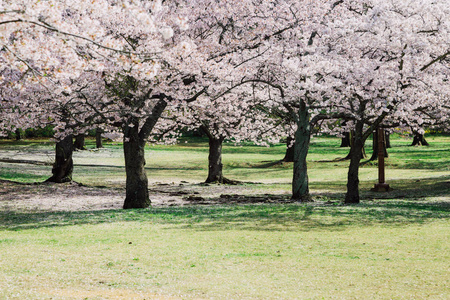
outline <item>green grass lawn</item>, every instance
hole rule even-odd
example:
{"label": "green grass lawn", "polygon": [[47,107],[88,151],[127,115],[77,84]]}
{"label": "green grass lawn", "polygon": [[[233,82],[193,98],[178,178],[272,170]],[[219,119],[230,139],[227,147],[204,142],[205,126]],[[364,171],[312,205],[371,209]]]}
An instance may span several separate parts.
{"label": "green grass lawn", "polygon": [[[339,204],[345,189],[347,161],[337,161],[347,154],[348,149],[338,147],[339,139],[323,137],[313,139],[309,159],[311,188],[317,202],[306,204],[275,204],[154,207],[143,210],[65,211],[61,212],[6,210],[0,211],[0,299],[449,299],[450,233],[450,136],[433,136],[427,138],[431,147],[408,147],[409,140],[394,136],[387,163],[387,178],[394,190],[389,193],[375,193],[370,191],[377,178],[376,164],[366,163],[361,170],[362,204],[346,206]],[[289,193],[293,164],[270,164],[284,157],[284,146],[264,147],[248,146],[240,147],[229,144],[224,147],[225,176],[234,179],[263,183],[248,186],[252,193]],[[206,178],[208,151],[203,140],[171,146],[149,146],[147,153],[147,171],[151,182],[200,182]],[[124,186],[123,161],[120,144],[108,144],[107,149],[96,152],[76,152],[74,180],[92,185]],[[38,141],[16,143],[0,141],[0,154],[12,154],[23,159],[48,162],[52,144]],[[44,180],[50,174],[51,166],[40,165],[0,163],[0,179],[33,182]]]}
{"label": "green grass lawn", "polygon": [[1,213],[0,252],[0,299],[153,299],[187,299],[418,299],[444,299],[448,297],[449,276],[449,204],[408,201],[389,201],[352,206],[273,205],[153,208],[148,210],[63,213]]}
{"label": "green grass lawn", "polygon": [[[408,147],[411,141],[394,135],[392,139],[392,148],[388,149],[390,156],[386,162],[387,167],[386,180],[433,178],[450,174],[450,136],[431,136],[427,138],[431,145],[430,147]],[[146,155],[149,182],[177,182],[183,180],[199,183],[207,178],[207,169],[208,145],[205,140],[196,138],[193,142],[188,140],[177,145],[169,146],[156,145],[147,147]],[[223,152],[224,175],[229,178],[243,181],[284,184],[289,185],[292,179],[292,163],[272,164],[284,157],[285,146],[280,144],[270,147],[248,146],[238,146],[231,143],[224,145]],[[125,181],[124,162],[121,143],[106,143],[106,149],[98,151],[82,151],[74,153],[74,181],[92,185],[122,185]],[[45,140],[37,140],[16,142],[0,140],[0,158],[9,156],[5,152],[25,159],[49,163],[47,166],[24,165],[18,169],[16,165],[1,163],[0,179],[7,179],[25,182],[35,182],[44,180],[49,177],[51,168],[50,164],[53,159],[53,144]],[[312,139],[310,152],[308,156],[309,177],[313,188],[315,184],[334,183],[345,186],[348,165],[348,161],[337,160],[346,156],[349,148],[339,148],[339,139],[324,137],[316,137]],[[376,162],[365,164],[360,171],[360,179],[363,184],[367,181],[373,184],[377,178]],[[95,141],[87,140],[87,147],[93,150]],[[370,156],[371,140],[366,145],[368,157]]]}

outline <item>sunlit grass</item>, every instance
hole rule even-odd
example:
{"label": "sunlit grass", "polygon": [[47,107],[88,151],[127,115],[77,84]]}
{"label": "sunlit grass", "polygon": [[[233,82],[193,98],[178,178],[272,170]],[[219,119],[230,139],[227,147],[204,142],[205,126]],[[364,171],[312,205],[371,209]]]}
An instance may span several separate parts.
{"label": "sunlit grass", "polygon": [[[409,147],[411,140],[394,135],[391,139],[392,147],[388,150],[390,157],[386,160],[388,180],[407,179],[444,176],[450,172],[450,136],[433,136],[427,137],[431,147]],[[176,145],[168,146],[158,145],[148,146],[146,152],[147,169],[150,182],[175,182],[187,179],[192,182],[201,182],[207,177],[207,169],[208,145],[205,139],[196,138]],[[285,146],[281,144],[269,147],[253,146],[237,146],[232,143],[224,144],[223,154],[224,176],[236,180],[258,182],[289,182],[292,177],[292,163],[275,163],[284,157]],[[105,143],[106,148],[99,151],[93,151],[94,141],[88,138],[87,145],[92,151],[80,151],[74,153],[74,179],[83,183],[99,185],[111,183],[123,183],[125,177],[123,151],[120,143]],[[311,182],[345,182],[349,162],[341,159],[347,155],[349,148],[339,148],[339,139],[326,137],[314,137],[312,141],[308,158],[309,176]],[[25,159],[50,163],[53,158],[52,143],[47,139],[15,142],[0,140],[0,151],[8,151]],[[45,173],[50,174],[51,166],[23,166],[19,168],[1,163],[4,167],[0,173],[0,178],[14,180],[15,175],[20,181],[40,181]],[[376,162],[371,162],[363,165],[360,172],[360,181],[373,181],[377,179]],[[370,157],[371,141],[367,141],[366,152]]]}
{"label": "sunlit grass", "polygon": [[448,231],[449,205],[395,201],[383,203],[370,203],[358,206],[267,205],[166,208],[153,208],[149,210],[61,213],[2,213],[0,276],[0,297],[6,298],[39,299],[49,297],[60,299],[100,298],[113,300],[115,294],[151,299],[159,295],[164,299],[171,297],[178,299],[218,298],[236,299],[249,298],[253,299],[356,298],[446,298],[448,284],[449,238]]}

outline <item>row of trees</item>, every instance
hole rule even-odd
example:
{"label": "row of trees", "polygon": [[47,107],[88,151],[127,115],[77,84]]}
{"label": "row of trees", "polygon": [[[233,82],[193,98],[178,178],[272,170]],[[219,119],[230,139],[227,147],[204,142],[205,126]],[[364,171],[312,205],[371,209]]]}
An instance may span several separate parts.
{"label": "row of trees", "polygon": [[[144,144],[151,139],[168,142],[176,139],[182,128],[202,128],[210,140],[209,171],[208,181],[223,181],[221,170],[221,146],[224,139],[247,140],[268,144],[287,136],[294,137],[293,200],[310,201],[306,160],[312,128],[319,123],[330,133],[354,132],[345,203],[359,203],[358,172],[364,142],[375,128],[407,126],[418,130],[425,125],[445,127],[449,125],[449,94],[450,12],[446,0],[411,0],[398,3],[376,0],[296,1],[232,0],[228,1],[208,0],[133,1],[129,0],[69,1],[7,0],[0,2],[0,87],[2,127],[8,129],[31,127],[50,123],[55,126],[58,142],[52,180],[59,182],[70,180],[66,171],[72,166],[71,151],[72,136],[93,128],[119,132],[123,137],[127,181],[124,208],[141,208],[150,205],[144,155]],[[345,121],[345,125],[337,126],[337,119]]]}

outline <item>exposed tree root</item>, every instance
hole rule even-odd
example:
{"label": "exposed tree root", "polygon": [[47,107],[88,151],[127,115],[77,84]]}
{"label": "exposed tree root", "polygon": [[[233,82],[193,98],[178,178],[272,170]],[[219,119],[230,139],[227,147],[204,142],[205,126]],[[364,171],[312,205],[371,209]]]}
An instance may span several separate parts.
{"label": "exposed tree root", "polygon": [[245,182],[235,180],[227,179],[229,178],[222,177],[221,179],[213,181],[205,181],[205,184],[220,184],[237,185],[242,184]]}

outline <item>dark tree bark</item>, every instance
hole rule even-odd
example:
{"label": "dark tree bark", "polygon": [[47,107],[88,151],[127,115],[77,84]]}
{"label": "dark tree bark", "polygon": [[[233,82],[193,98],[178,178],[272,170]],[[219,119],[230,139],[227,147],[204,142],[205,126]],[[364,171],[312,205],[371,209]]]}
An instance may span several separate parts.
{"label": "dark tree bark", "polygon": [[151,202],[149,198],[148,187],[148,181],[145,169],[145,140],[141,140],[139,136],[139,125],[137,122],[134,127],[126,127],[124,131],[124,141],[123,146],[124,150],[126,174],[126,197],[123,208],[127,209],[130,208],[145,208],[149,206]]}
{"label": "dark tree bark", "polygon": [[347,185],[347,192],[345,198],[345,203],[348,204],[359,203],[360,199],[359,194],[359,168],[360,162],[362,158],[362,153],[364,144],[363,131],[363,122],[357,121],[355,126],[354,137],[350,153],[350,162],[348,174]]}
{"label": "dark tree bark", "polygon": [[[372,155],[370,159],[368,160],[373,161],[378,159],[378,136],[377,131],[374,131],[373,136],[372,151]],[[383,144],[384,153],[384,157],[386,158],[388,157],[386,141]]]}
{"label": "dark tree bark", "polygon": [[223,169],[222,158],[222,150],[223,138],[214,138],[212,135],[208,134],[209,140],[209,145],[208,168],[208,176],[205,182],[210,183],[216,182],[217,183],[224,183]]}
{"label": "dark tree bark", "polygon": [[85,135],[83,134],[79,134],[75,136],[75,141],[73,145],[75,150],[86,150],[85,141]]}
{"label": "dark tree bark", "polygon": [[73,161],[72,157],[73,151],[73,135],[69,135],[56,143],[55,157],[55,161],[53,166],[52,171],[53,176],[46,180],[48,182],[63,183],[72,181],[73,165]]}
{"label": "dark tree bark", "polygon": [[417,132],[414,132],[413,142],[412,142],[411,146],[429,146],[429,143],[425,140],[424,135]]}
{"label": "dark tree bark", "polygon": [[305,101],[300,101],[300,107],[298,114],[295,118],[297,125],[297,129],[295,133],[294,156],[294,168],[293,172],[292,195],[292,199],[303,202],[312,201],[309,192],[309,184],[306,158],[308,153],[311,133],[310,116]]}
{"label": "dark tree bark", "polygon": [[99,128],[97,128],[96,131],[96,148],[103,148],[102,137],[103,130]]}
{"label": "dark tree bark", "polygon": [[[344,132],[343,135],[344,135],[341,139],[341,143],[340,147],[351,147],[351,133],[349,132]],[[346,126],[347,122],[344,120],[342,123],[342,127]]]}
{"label": "dark tree bark", "polygon": [[351,145],[351,141],[350,132],[344,132],[344,137],[342,137],[341,142],[340,148],[341,147],[350,147]]}
{"label": "dark tree bark", "polygon": [[[353,148],[353,145],[355,141],[355,132],[353,130],[349,133],[350,139],[350,146],[351,147],[349,148]],[[361,158],[362,158],[366,157],[365,148],[363,143],[363,146],[361,150]],[[352,154],[351,149],[350,150],[350,151],[346,157],[343,159],[347,160],[350,160],[352,156]]]}
{"label": "dark tree bark", "polygon": [[15,137],[17,141],[21,140],[22,138],[22,130],[19,128],[17,128],[15,132]]}
{"label": "dark tree bark", "polygon": [[148,189],[148,179],[144,168],[145,166],[145,144],[151,132],[167,105],[167,103],[164,99],[160,99],[154,107],[150,115],[145,120],[145,122],[139,131],[139,120],[134,120],[130,121],[130,124],[123,127],[124,139],[123,147],[124,147],[126,178],[126,197],[123,208],[125,209],[136,208],[145,208],[149,206],[151,202],[149,198]]}
{"label": "dark tree bark", "polygon": [[289,136],[287,137],[286,146],[286,152],[284,157],[282,161],[285,162],[294,162],[294,154],[295,152],[294,147],[295,139]]}
{"label": "dark tree bark", "polygon": [[[369,128],[364,132],[364,119],[362,118],[356,121],[354,133],[354,137],[350,155],[351,156],[348,174],[347,185],[347,190],[345,198],[344,203],[349,204],[360,203],[359,190],[359,170],[360,162],[362,158],[364,145],[366,140],[374,130],[374,129],[378,127],[384,119],[389,112],[382,112],[377,118]],[[360,116],[364,116],[365,109],[368,101],[363,99],[360,103],[357,114]]]}
{"label": "dark tree bark", "polygon": [[385,147],[387,148],[391,148],[390,137],[390,133],[387,131],[385,131]]}

